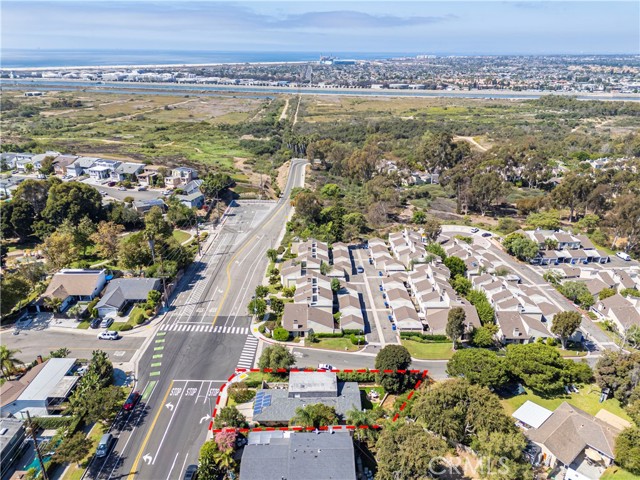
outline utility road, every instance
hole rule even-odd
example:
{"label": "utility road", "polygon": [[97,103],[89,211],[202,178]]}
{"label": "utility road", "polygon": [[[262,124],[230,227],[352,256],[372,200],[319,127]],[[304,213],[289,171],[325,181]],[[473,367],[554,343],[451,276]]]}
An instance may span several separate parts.
{"label": "utility road", "polygon": [[286,189],[279,202],[237,202],[229,208],[224,226],[215,240],[186,274],[173,297],[169,311],[140,359],[137,386],[142,396],[140,404],[131,412],[122,412],[112,432],[116,440],[110,454],[105,459],[94,459],[87,478],[139,480],[181,479],[186,466],[197,463],[199,448],[205,440],[211,413],[221,386],[237,367],[250,367],[253,363],[257,342],[249,333],[250,319],[246,314],[246,307],[267,266],[266,250],[275,246],[291,211],[289,196],[291,189],[304,184],[305,160],[293,160]]}

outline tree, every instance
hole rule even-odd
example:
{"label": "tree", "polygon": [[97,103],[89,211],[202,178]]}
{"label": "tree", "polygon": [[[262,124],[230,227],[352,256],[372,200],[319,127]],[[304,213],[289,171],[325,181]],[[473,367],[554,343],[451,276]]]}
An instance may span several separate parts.
{"label": "tree", "polygon": [[78,225],[83,217],[87,217],[91,220],[98,221],[102,214],[102,197],[97,189],[87,184],[80,182],[55,183],[49,190],[45,209],[42,212],[42,218],[54,226],[58,226],[62,224],[64,220],[68,220],[74,225]]}
{"label": "tree", "polygon": [[269,291],[269,287],[268,287],[264,285],[257,285],[255,291],[255,296],[258,298],[264,298],[268,295]]}
{"label": "tree", "polygon": [[609,350],[605,350],[596,363],[595,372],[596,382],[601,389],[609,389],[610,394],[624,405],[640,383],[640,352],[627,353]]}
{"label": "tree", "polygon": [[425,430],[421,425],[414,423],[403,423],[397,422],[382,431],[376,444],[376,457],[378,464],[376,479],[383,480],[410,479],[427,478],[435,475],[441,468],[441,459],[447,454],[448,448],[446,442]]}
{"label": "tree", "polygon": [[184,204],[174,197],[169,203],[169,205],[166,216],[169,223],[176,227],[190,227],[194,225],[197,220],[195,209],[191,208]]}
{"label": "tree", "polygon": [[32,206],[35,216],[39,216],[46,207],[49,191],[49,190],[55,183],[52,178],[48,181],[44,180],[39,180],[27,179],[19,184],[13,195],[14,202],[23,201]]}
{"label": "tree", "polygon": [[63,437],[62,443],[58,446],[53,457],[53,461],[61,463],[78,463],[88,455],[92,446],[92,441],[85,436],[84,432],[80,431],[72,435]]}
{"label": "tree", "polygon": [[0,313],[3,315],[10,313],[15,306],[20,304],[29,295],[30,289],[29,283],[20,275],[8,273],[3,275],[0,281],[0,289],[1,293],[0,298]]}
{"label": "tree", "polygon": [[266,301],[262,298],[253,298],[249,303],[247,307],[248,314],[255,316],[259,319],[264,317],[267,308]]}
{"label": "tree", "polygon": [[295,358],[292,353],[283,346],[279,345],[271,345],[273,346],[266,347],[261,355],[258,364],[259,368],[264,369],[271,369],[275,371],[279,369],[288,369],[295,364]]}
{"label": "tree", "polygon": [[141,228],[145,225],[140,214],[135,209],[128,207],[123,203],[112,203],[108,212],[108,220],[116,224],[121,225],[127,230],[131,230]]}
{"label": "tree", "polygon": [[332,292],[337,293],[341,288],[340,280],[337,278],[333,278],[331,281],[331,288]]}
{"label": "tree", "polygon": [[147,234],[147,238],[160,239],[169,237],[172,235],[173,229],[171,225],[164,219],[162,209],[154,205],[144,217],[145,227],[145,231]]}
{"label": "tree", "polygon": [[70,350],[67,348],[63,347],[54,351],[50,351],[50,356],[53,358],[65,358],[70,354]]}
{"label": "tree", "polygon": [[623,195],[617,200],[616,205],[611,214],[609,220],[614,227],[615,237],[612,242],[612,248],[615,248],[616,241],[620,238],[626,238],[625,251],[629,252],[636,249],[640,243],[640,197],[635,194]]}
{"label": "tree", "polygon": [[539,247],[538,243],[528,238],[523,234],[515,232],[508,235],[504,239],[502,243],[507,253],[523,261],[528,261],[536,257],[539,251]]}
{"label": "tree", "polygon": [[218,429],[227,428],[243,428],[246,424],[246,420],[245,416],[241,414],[235,406],[226,406],[219,410],[216,415],[214,419],[214,428]]}
{"label": "tree", "polygon": [[[526,223],[534,229],[551,230],[556,230],[560,228],[560,213],[556,210],[551,210],[549,211],[532,213],[527,216]],[[555,247],[557,249],[557,242]]]}
{"label": "tree", "polygon": [[[402,393],[408,388],[410,381],[410,376],[406,374],[397,373],[398,370],[407,370],[411,364],[411,357],[407,349],[400,345],[387,345],[377,353],[374,367],[382,372],[376,375],[376,380],[388,393]],[[385,370],[389,370],[393,373],[384,373]]]}
{"label": "tree", "polygon": [[47,307],[50,308],[52,312],[58,312],[63,302],[63,299],[53,296],[51,297],[45,297],[44,301]]}
{"label": "tree", "polygon": [[12,207],[10,220],[13,228],[13,232],[23,241],[33,234],[33,225],[36,218],[36,214],[32,205],[26,200],[18,198],[12,202]]}
{"label": "tree", "polygon": [[570,379],[566,361],[560,355],[556,349],[539,343],[512,345],[507,345],[506,363],[510,372],[527,386],[535,391],[546,395],[561,391]]}
{"label": "tree", "polygon": [[495,335],[499,329],[495,324],[489,323],[479,328],[477,328],[473,331],[472,338],[472,343],[475,347],[482,348],[489,348],[495,346],[496,342]]}
{"label": "tree", "polygon": [[40,173],[44,175],[50,175],[54,173],[54,167],[53,165],[54,157],[48,156],[42,160],[39,172]]}
{"label": "tree", "polygon": [[563,350],[565,350],[568,338],[572,336],[580,325],[582,320],[582,317],[580,313],[576,311],[570,311],[566,312],[561,312],[554,315],[551,331],[560,337]]}
{"label": "tree", "polygon": [[640,475],[640,428],[636,427],[629,427],[623,430],[617,437],[615,445],[615,459],[616,463],[633,474]]}
{"label": "tree", "polygon": [[492,432],[480,431],[472,443],[472,448],[481,455],[482,461],[479,471],[481,478],[488,478],[504,480],[510,480],[515,478],[524,480],[533,478],[531,466],[523,457],[523,452],[528,442],[520,431],[511,431],[507,432],[497,431]]}
{"label": "tree", "polygon": [[433,433],[440,435],[453,442],[460,442],[469,445],[476,434],[481,431],[492,432],[515,432],[516,428],[510,417],[505,413],[498,397],[486,388],[478,385],[471,385],[468,381],[461,379],[457,379],[433,385],[429,390],[423,391],[416,397],[410,412]]}
{"label": "tree", "polygon": [[577,281],[566,281],[558,286],[558,290],[566,297],[570,300],[576,303],[587,302],[586,296],[590,296],[593,301],[593,299],[585,283]]}
{"label": "tree", "polygon": [[222,173],[208,173],[205,177],[201,186],[202,192],[209,198],[218,199],[225,190],[234,185],[234,181],[228,174]]}
{"label": "tree", "polygon": [[319,218],[322,208],[322,202],[314,192],[307,191],[303,191],[296,196],[294,202],[296,214],[306,222],[315,223]]}
{"label": "tree", "polygon": [[486,173],[477,173],[473,175],[469,191],[470,195],[470,203],[481,212],[482,215],[484,216],[493,203],[503,195],[506,189],[505,183],[497,172],[490,172]]}
{"label": "tree", "polygon": [[443,262],[448,269],[449,269],[451,278],[455,278],[459,276],[465,277],[467,270],[466,266],[464,262],[461,258],[453,256],[445,258]]}
{"label": "tree", "polygon": [[151,251],[147,240],[145,239],[144,232],[139,232],[127,236],[121,239],[118,247],[118,251],[117,255],[119,260],[119,264],[124,268],[129,269],[137,269],[151,264],[152,260]]}
{"label": "tree", "polygon": [[486,300],[477,303],[474,305],[483,326],[495,324],[495,311],[489,302]]}
{"label": "tree", "polygon": [[278,254],[276,249],[275,249],[272,248],[268,249],[266,253],[267,257],[271,262],[276,263],[276,262],[278,258]]}
{"label": "tree", "polygon": [[338,424],[338,418],[334,407],[327,406],[321,403],[316,403],[296,408],[295,415],[289,422],[291,426],[313,427],[317,428],[323,426],[328,426]]}
{"label": "tree", "polygon": [[566,207],[570,209],[569,221],[573,222],[575,218],[575,211],[585,202],[593,187],[591,180],[588,178],[574,173],[565,176],[560,184],[553,190],[552,197],[560,206]]}
{"label": "tree", "polygon": [[449,310],[447,323],[446,328],[446,335],[451,339],[454,344],[454,348],[455,350],[455,345],[459,338],[461,338],[464,333],[465,327],[466,313],[462,307],[455,307]]}
{"label": "tree", "polygon": [[449,376],[456,377],[460,376],[465,378],[472,384],[477,384],[487,387],[498,387],[508,382],[509,378],[504,359],[500,357],[494,352],[489,350],[469,348],[463,350],[457,351],[449,361],[447,365],[447,373]]}
{"label": "tree", "polygon": [[422,210],[417,210],[413,212],[411,223],[418,224],[424,224],[427,218],[427,214]]}
{"label": "tree", "polygon": [[430,215],[423,223],[422,227],[424,235],[429,242],[436,242],[442,231],[442,226],[440,221],[436,218]]}
{"label": "tree", "polygon": [[72,408],[74,413],[84,418],[87,423],[100,422],[104,425],[108,425],[113,420],[120,410],[123,402],[125,393],[121,388],[112,385],[105,388],[87,388],[74,395],[74,400],[72,403]]}
{"label": "tree", "polygon": [[95,252],[100,258],[107,259],[111,259],[115,258],[117,254],[120,234],[125,230],[123,226],[110,221],[108,222],[103,221],[98,224],[95,232],[90,235],[90,239],[95,245]]}
{"label": "tree", "polygon": [[281,298],[275,297],[271,297],[270,300],[270,309],[274,314],[279,315],[283,313],[284,309],[284,302]]}
{"label": "tree", "polygon": [[456,292],[460,295],[465,296],[471,290],[473,285],[470,280],[458,274],[452,281],[452,286]]}
{"label": "tree", "polygon": [[614,296],[617,292],[617,290],[612,288],[603,288],[598,295],[599,300],[603,300],[610,297]]}
{"label": "tree", "polygon": [[215,459],[215,455],[219,450],[218,445],[214,439],[210,439],[201,446],[198,465],[198,480],[218,480],[221,474],[221,472]]}
{"label": "tree", "polygon": [[79,258],[79,253],[75,245],[73,234],[67,231],[57,231],[47,237],[42,245],[42,252],[47,261],[54,269],[58,270],[68,266]]}
{"label": "tree", "polygon": [[7,378],[15,372],[17,364],[22,364],[22,362],[15,357],[15,354],[22,352],[17,349],[10,349],[5,345],[0,345],[0,369],[4,377]]}
{"label": "tree", "polygon": [[354,408],[346,412],[346,421],[348,425],[352,425],[356,427],[354,431],[354,438],[361,442],[367,443],[374,440],[377,436],[378,430],[374,426],[376,425],[380,415],[377,410],[361,410]]}

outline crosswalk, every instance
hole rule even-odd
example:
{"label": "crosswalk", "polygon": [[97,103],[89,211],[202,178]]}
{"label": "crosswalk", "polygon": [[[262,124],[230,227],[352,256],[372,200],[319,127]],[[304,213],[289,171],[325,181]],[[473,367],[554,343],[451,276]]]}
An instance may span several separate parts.
{"label": "crosswalk", "polygon": [[218,325],[214,326],[207,324],[186,324],[174,323],[169,325],[162,325],[160,328],[161,331],[176,332],[192,332],[209,333],[232,334],[248,335],[250,331],[249,327],[236,327],[222,326]]}
{"label": "crosswalk", "polygon": [[254,359],[258,344],[258,339],[251,335],[248,335],[245,344],[241,353],[239,361],[237,365],[238,368],[252,368]]}

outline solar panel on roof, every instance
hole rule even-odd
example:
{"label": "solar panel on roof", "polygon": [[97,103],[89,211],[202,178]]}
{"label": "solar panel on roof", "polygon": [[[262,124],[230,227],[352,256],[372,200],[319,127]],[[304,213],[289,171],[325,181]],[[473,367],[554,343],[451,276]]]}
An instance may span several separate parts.
{"label": "solar panel on roof", "polygon": [[271,397],[272,396],[268,395],[264,397],[263,402],[263,406],[270,406],[271,404]]}

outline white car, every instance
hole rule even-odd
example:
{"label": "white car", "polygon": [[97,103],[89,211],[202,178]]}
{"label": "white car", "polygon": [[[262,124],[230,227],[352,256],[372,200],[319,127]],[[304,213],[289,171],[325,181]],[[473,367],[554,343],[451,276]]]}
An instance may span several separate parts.
{"label": "white car", "polygon": [[479,230],[479,229],[475,227],[470,230],[472,234],[473,233],[477,233]]}
{"label": "white car", "polygon": [[318,365],[318,370],[325,370],[329,371],[333,369],[333,367],[329,364],[322,364],[322,363]]}
{"label": "white car", "polygon": [[617,252],[616,255],[618,257],[625,261],[630,261],[631,259],[631,258],[627,253],[623,252]]}
{"label": "white car", "polygon": [[103,340],[117,340],[119,337],[119,333],[116,331],[105,331],[98,334],[98,339]]}

